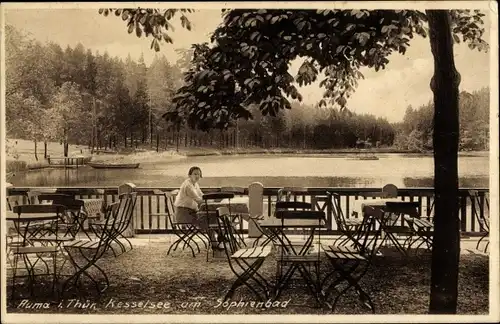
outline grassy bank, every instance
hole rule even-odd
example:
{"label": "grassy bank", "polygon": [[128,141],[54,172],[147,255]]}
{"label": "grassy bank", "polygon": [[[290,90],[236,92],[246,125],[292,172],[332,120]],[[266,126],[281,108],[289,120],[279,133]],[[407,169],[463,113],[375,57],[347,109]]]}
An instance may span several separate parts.
{"label": "grassy bank", "polygon": [[[38,161],[35,155],[35,144],[33,141],[18,139],[7,139],[6,144],[7,148],[6,165],[6,171],[8,175],[18,172],[29,170],[34,170],[49,167],[49,163],[44,157],[44,146],[43,142],[37,143],[37,153]],[[62,157],[64,154],[63,145],[55,142],[47,142],[47,155],[54,157]],[[69,144],[69,156],[89,156],[90,153],[87,147],[83,145],[77,145]]]}

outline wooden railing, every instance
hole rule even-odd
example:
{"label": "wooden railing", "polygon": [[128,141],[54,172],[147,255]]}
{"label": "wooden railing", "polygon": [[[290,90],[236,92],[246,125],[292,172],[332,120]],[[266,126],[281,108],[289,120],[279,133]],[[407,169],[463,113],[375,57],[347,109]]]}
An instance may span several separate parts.
{"label": "wooden railing", "polygon": [[[327,219],[327,225],[326,234],[337,234],[337,227],[332,212],[332,206],[328,193],[337,193],[340,197],[342,210],[346,218],[352,216],[354,202],[359,199],[365,199],[361,194],[368,192],[380,191],[380,188],[308,188],[308,192],[299,196],[292,196],[291,200],[312,202],[314,210],[321,210],[325,212]],[[167,233],[171,231],[171,227],[166,217],[149,216],[150,214],[164,212],[167,208],[164,195],[155,195],[154,190],[170,191],[177,188],[138,187],[138,198],[134,213],[134,226],[136,233]],[[459,192],[459,214],[462,234],[471,235],[478,234],[481,230],[480,221],[489,215],[489,189],[474,189],[478,196],[471,196],[469,189],[461,188]],[[413,201],[418,202],[421,216],[427,218],[434,217],[434,192],[432,188],[400,188],[397,195],[405,201]],[[118,200],[117,187],[102,187],[100,188],[60,188],[74,193],[76,198],[103,198],[107,204]],[[264,206],[268,214],[272,213],[273,206],[276,200],[279,188],[264,188]],[[8,189],[8,195],[25,195],[31,188],[12,187]],[[215,192],[221,189],[220,188],[202,188],[202,192]],[[241,231],[246,232],[246,224],[242,224]]]}

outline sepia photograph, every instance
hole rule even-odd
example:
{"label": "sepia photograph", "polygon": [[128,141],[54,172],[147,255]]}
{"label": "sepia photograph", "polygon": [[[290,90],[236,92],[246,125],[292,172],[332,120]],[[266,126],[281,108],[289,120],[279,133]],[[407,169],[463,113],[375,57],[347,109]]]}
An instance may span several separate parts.
{"label": "sepia photograph", "polygon": [[362,318],[369,322],[499,322],[498,139],[498,4],[490,1],[452,2],[334,2],[244,2],[2,3],[1,8],[1,221],[2,317],[4,323],[105,322],[359,322]]}

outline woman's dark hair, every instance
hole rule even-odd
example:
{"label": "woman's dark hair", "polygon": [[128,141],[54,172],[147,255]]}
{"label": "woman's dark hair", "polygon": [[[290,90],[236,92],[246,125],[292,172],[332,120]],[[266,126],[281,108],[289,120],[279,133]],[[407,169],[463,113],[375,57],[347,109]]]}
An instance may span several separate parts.
{"label": "woman's dark hair", "polygon": [[202,173],[201,169],[197,166],[194,166],[190,168],[188,172],[188,175],[192,175],[194,171],[198,170],[200,173],[200,178],[202,178]]}

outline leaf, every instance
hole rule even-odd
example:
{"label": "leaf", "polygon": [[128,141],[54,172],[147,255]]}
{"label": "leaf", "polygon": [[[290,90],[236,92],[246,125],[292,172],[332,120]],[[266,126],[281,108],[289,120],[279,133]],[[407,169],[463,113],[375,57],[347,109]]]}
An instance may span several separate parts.
{"label": "leaf", "polygon": [[460,43],[460,39],[459,39],[458,35],[453,33],[452,36],[453,34],[453,38],[455,42],[455,43],[459,44]]}
{"label": "leaf", "polygon": [[250,39],[253,40],[258,36],[259,36],[260,33],[257,31],[255,31],[255,32],[251,34]]}
{"label": "leaf", "polygon": [[336,102],[340,105],[338,106],[344,107],[345,107],[345,106],[347,102],[346,98],[342,96],[338,98],[337,98]]}
{"label": "leaf", "polygon": [[358,38],[360,43],[362,46],[366,45],[367,42],[370,38],[370,34],[369,34],[365,32],[361,32],[363,33],[356,34],[357,38]]}
{"label": "leaf", "polygon": [[346,31],[350,31],[354,29],[355,27],[355,25],[353,24],[348,24],[347,28],[346,26]]}
{"label": "leaf", "polygon": [[130,24],[128,28],[128,33],[131,34],[134,30],[134,24]]}
{"label": "leaf", "polygon": [[140,38],[142,34],[142,30],[139,24],[137,24],[136,27],[136,36]]}
{"label": "leaf", "polygon": [[279,16],[276,16],[271,19],[271,24],[275,24],[280,18]]}

